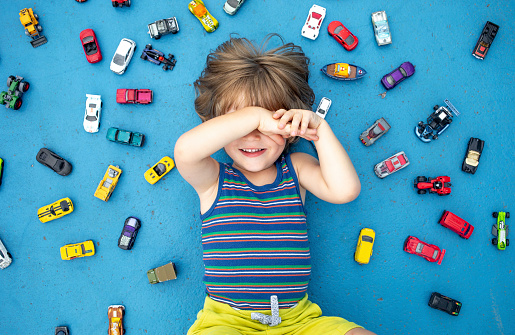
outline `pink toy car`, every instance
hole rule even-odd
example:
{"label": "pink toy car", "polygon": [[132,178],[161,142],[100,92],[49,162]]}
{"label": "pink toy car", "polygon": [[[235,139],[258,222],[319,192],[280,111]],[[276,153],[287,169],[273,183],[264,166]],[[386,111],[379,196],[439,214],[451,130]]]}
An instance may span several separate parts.
{"label": "pink toy car", "polygon": [[116,98],[117,103],[126,104],[150,104],[153,100],[153,92],[148,89],[117,89],[117,93]]}

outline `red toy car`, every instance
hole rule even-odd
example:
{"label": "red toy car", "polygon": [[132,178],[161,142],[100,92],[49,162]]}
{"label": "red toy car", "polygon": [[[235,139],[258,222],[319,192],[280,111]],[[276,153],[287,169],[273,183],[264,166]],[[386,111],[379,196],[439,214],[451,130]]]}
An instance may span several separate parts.
{"label": "red toy car", "polygon": [[85,29],[80,33],[80,37],[86,57],[89,63],[96,63],[102,60],[102,56],[95,33],[92,29]]}
{"label": "red toy car", "polygon": [[441,196],[449,195],[451,192],[451,188],[450,177],[446,176],[441,176],[434,178],[429,177],[427,178],[422,176],[418,176],[414,181],[414,186],[417,190],[418,194],[425,194],[429,189],[429,193],[436,193]]}
{"label": "red toy car", "polygon": [[148,89],[117,89],[117,93],[116,98],[117,103],[126,104],[150,104],[153,100],[153,92]]}
{"label": "red toy car", "polygon": [[126,7],[130,7],[131,3],[131,0],[112,0],[112,6],[115,7],[123,7],[125,5]]}
{"label": "red toy car", "polygon": [[408,236],[404,244],[404,251],[413,254],[420,256],[431,262],[436,262],[440,265],[444,256],[446,251],[445,249],[441,250],[437,246],[426,243],[413,236]]}
{"label": "red toy car", "polygon": [[358,44],[358,38],[351,33],[341,22],[337,21],[333,21],[328,25],[328,30],[329,34],[343,46],[346,50],[350,51],[354,49]]}
{"label": "red toy car", "polygon": [[445,211],[440,219],[439,223],[443,226],[450,229],[456,233],[461,237],[467,239],[470,237],[474,229],[474,228],[471,224],[454,214],[448,211]]}

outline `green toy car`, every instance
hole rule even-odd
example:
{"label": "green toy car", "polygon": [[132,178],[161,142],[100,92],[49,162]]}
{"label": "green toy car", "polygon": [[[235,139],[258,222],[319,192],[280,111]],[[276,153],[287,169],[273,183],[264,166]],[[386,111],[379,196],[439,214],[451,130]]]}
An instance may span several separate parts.
{"label": "green toy car", "polygon": [[497,246],[498,250],[505,250],[507,245],[509,247],[509,239],[507,239],[507,234],[508,236],[509,230],[508,225],[505,224],[505,219],[510,217],[510,212],[493,212],[492,215],[495,218],[497,218],[497,223],[492,226],[492,234],[497,237],[492,238],[492,244]]}
{"label": "green toy car", "polygon": [[3,91],[0,94],[0,104],[6,105],[6,108],[10,108],[16,110],[20,108],[22,104],[22,98],[21,100],[22,94],[29,90],[30,84],[22,79],[25,78],[18,76],[12,76],[12,75],[8,77],[7,84],[9,88],[7,92]]}
{"label": "green toy car", "polygon": [[4,166],[4,162],[2,158],[0,158],[0,185],[2,184],[3,170]]}
{"label": "green toy car", "polygon": [[112,127],[107,130],[106,138],[111,141],[119,143],[128,145],[141,147],[144,143],[145,135],[140,133],[122,130],[114,127]]}

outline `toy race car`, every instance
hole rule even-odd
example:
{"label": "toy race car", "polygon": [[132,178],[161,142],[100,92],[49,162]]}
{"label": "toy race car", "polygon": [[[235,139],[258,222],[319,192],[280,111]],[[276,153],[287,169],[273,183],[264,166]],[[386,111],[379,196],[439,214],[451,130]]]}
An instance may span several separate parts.
{"label": "toy race car", "polygon": [[155,49],[152,49],[152,44],[147,44],[144,49],[140,58],[144,60],[147,60],[157,65],[165,64],[163,66],[163,70],[173,70],[177,61],[172,54],[168,54],[168,58],[165,58],[164,53]]}
{"label": "toy race car", "polygon": [[179,27],[177,22],[176,17],[171,17],[171,18],[159,20],[152,23],[148,25],[148,32],[151,38],[160,39],[164,35],[171,34],[169,33],[175,34],[179,31]]}
{"label": "toy race car", "polygon": [[144,145],[145,135],[137,132],[133,132],[120,129],[112,127],[107,130],[106,139],[117,143],[140,147]]}
{"label": "toy race car", "polygon": [[442,216],[439,221],[440,224],[445,227],[448,228],[456,233],[461,237],[467,239],[469,238],[474,230],[474,227],[469,223],[451,212],[445,210]]}
{"label": "toy race car", "polygon": [[392,43],[391,35],[387,17],[385,11],[379,11],[371,14],[371,17],[375,36],[378,46],[386,45]]}
{"label": "toy race car", "polygon": [[363,228],[361,231],[359,236],[355,253],[355,261],[361,264],[368,264],[373,251],[373,247],[375,238],[375,231],[369,228]]}
{"label": "toy race car", "polygon": [[108,307],[108,314],[109,322],[108,335],[123,335],[125,332],[123,324],[123,320],[125,307],[122,305],[112,305]]}
{"label": "toy race car", "polygon": [[131,5],[131,0],[112,0],[112,6],[115,7],[124,7],[122,6],[130,7]]}
{"label": "toy race car", "polygon": [[418,239],[418,238],[411,236],[407,236],[409,237],[405,240],[404,247],[404,251],[413,254],[420,256],[431,262],[436,262],[440,265],[444,256],[446,251],[445,249],[441,250],[435,245],[429,244]]}
{"label": "toy race car", "polygon": [[136,237],[141,226],[141,221],[137,218],[131,216],[126,219],[118,243],[119,248],[126,250],[131,250],[135,241]]}
{"label": "toy race car", "polygon": [[477,138],[470,138],[468,144],[466,156],[463,162],[462,167],[462,171],[473,174],[477,171],[478,164],[484,147],[484,141]]}
{"label": "toy race car", "polygon": [[95,253],[95,249],[93,241],[89,240],[84,242],[73,244],[66,245],[60,248],[60,252],[62,260],[69,260],[89,256],[93,256]]}
{"label": "toy race car", "polygon": [[201,23],[205,30],[209,33],[214,32],[218,28],[219,24],[217,20],[211,15],[205,6],[202,0],[192,0],[188,5],[189,10]]}
{"label": "toy race car", "polygon": [[310,9],[305,23],[300,34],[304,37],[314,40],[318,37],[321,26],[326,14],[326,8],[314,4]]}
{"label": "toy race car", "polygon": [[102,200],[107,202],[112,194],[119,180],[120,174],[121,176],[122,170],[117,166],[109,165],[109,166],[103,178],[99,184],[94,194],[94,196]]}
{"label": "toy race car", "polygon": [[6,108],[10,108],[16,110],[20,108],[22,104],[22,100],[21,98],[25,92],[29,90],[30,84],[22,79],[25,78],[18,76],[12,76],[12,75],[8,77],[7,84],[8,88],[9,87],[7,92],[3,91],[0,94],[0,104],[6,105]]}
{"label": "toy race car", "polygon": [[39,208],[37,213],[38,215],[38,219],[43,223],[45,223],[64,216],[73,212],[74,208],[73,204],[70,198],[66,197],[46,206]]}
{"label": "toy race car", "polygon": [[165,156],[161,159],[153,166],[144,173],[144,177],[146,181],[153,185],[173,169],[175,165],[173,159],[167,156]]}
{"label": "toy race car", "polygon": [[428,305],[433,308],[443,311],[449,314],[454,316],[458,316],[462,305],[459,301],[455,300],[436,292],[433,292],[429,300]]}
{"label": "toy race car", "polygon": [[408,62],[404,62],[397,68],[395,70],[384,76],[381,80],[382,85],[388,90],[393,88],[403,81],[407,78],[412,76],[415,72],[415,68],[412,63]]}
{"label": "toy race car", "polygon": [[457,116],[460,114],[448,99],[444,100],[448,107],[440,106],[437,105],[433,107],[434,111],[427,119],[427,123],[420,121],[415,128],[415,133],[418,138],[424,142],[428,143],[433,139],[435,140],[449,127],[453,120],[451,111]]}
{"label": "toy race car", "polygon": [[90,133],[95,133],[99,131],[101,111],[103,104],[101,99],[101,95],[86,94],[87,99],[86,100],[85,114],[84,115],[83,126],[85,130]]}
{"label": "toy race car", "polygon": [[360,135],[360,139],[365,146],[369,146],[375,143],[375,141],[385,134],[390,130],[390,126],[384,118],[378,120],[371,126]]}
{"label": "toy race car", "polygon": [[175,279],[177,278],[175,264],[172,262],[169,263],[164,265],[147,271],[147,276],[150,283],[150,284],[154,284],[166,281]]}
{"label": "toy race car", "polygon": [[45,36],[39,34],[42,30],[42,28],[38,21],[38,15],[33,12],[32,8],[25,8],[20,10],[19,14],[21,23],[25,29],[25,34],[32,38],[31,45],[35,48],[44,44],[48,42]]}
{"label": "toy race car", "polygon": [[341,22],[337,21],[332,21],[328,26],[328,33],[340,44],[348,51],[355,49],[358,44],[358,38],[351,33]]}
{"label": "toy race car", "polygon": [[116,99],[117,103],[124,104],[147,104],[152,103],[153,99],[153,92],[149,89],[117,89]]}
{"label": "toy race car", "polygon": [[510,212],[493,212],[492,215],[495,218],[497,218],[497,223],[492,226],[492,234],[497,237],[492,239],[492,244],[497,246],[498,250],[505,250],[507,245],[509,247],[509,239],[506,238],[509,232],[509,227],[505,224],[505,220],[510,217]]}
{"label": "toy race car", "polygon": [[92,29],[85,29],[80,33],[80,37],[87,60],[90,63],[96,63],[102,60],[102,56],[96,35]]}
{"label": "toy race car", "polygon": [[41,148],[36,156],[36,160],[40,163],[48,167],[60,175],[65,176],[70,174],[72,170],[72,165],[66,160],[61,157],[50,150],[46,148]]}
{"label": "toy race car", "polygon": [[2,241],[0,239],[0,269],[4,269],[8,267],[12,262],[12,256],[7,250]]}
{"label": "toy race car", "polygon": [[431,193],[436,193],[441,196],[449,195],[451,192],[451,188],[450,177],[446,176],[440,176],[435,178],[419,176],[414,180],[414,188],[417,189],[417,194],[426,194],[428,190],[430,194]]}
{"label": "toy race car", "polygon": [[499,29],[499,26],[489,21],[487,21],[477,42],[472,54],[476,59],[484,60],[489,49]]}
{"label": "toy race car", "polygon": [[325,118],[330,107],[332,103],[332,102],[329,98],[323,97],[320,102],[315,113],[317,115],[324,119],[326,119]]}
{"label": "toy race car", "polygon": [[402,152],[397,153],[381,162],[375,165],[374,170],[375,174],[381,179],[408,166],[410,163],[404,151],[400,151]]}

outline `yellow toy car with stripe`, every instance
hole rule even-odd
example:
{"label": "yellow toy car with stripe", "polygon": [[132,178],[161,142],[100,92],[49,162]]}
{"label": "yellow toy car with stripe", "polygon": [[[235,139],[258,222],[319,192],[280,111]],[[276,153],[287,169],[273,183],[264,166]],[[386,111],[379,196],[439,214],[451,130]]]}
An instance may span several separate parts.
{"label": "yellow toy car with stripe", "polygon": [[66,215],[73,212],[74,208],[73,204],[70,198],[66,197],[46,206],[44,206],[38,209],[38,219],[43,223],[48,222]]}
{"label": "yellow toy car with stripe", "polygon": [[76,258],[84,257],[89,256],[93,256],[95,253],[95,249],[93,241],[89,240],[84,242],[73,244],[69,244],[62,247],[60,249],[61,256],[62,260],[70,260]]}
{"label": "yellow toy car with stripe", "polygon": [[109,165],[109,166],[103,178],[95,191],[94,196],[102,200],[107,202],[112,194],[117,184],[122,171],[118,166]]}
{"label": "yellow toy car with stripe", "polygon": [[208,33],[213,32],[218,28],[219,24],[217,20],[209,13],[204,4],[202,0],[194,0],[189,3],[188,8],[193,15],[199,19],[204,28]]}
{"label": "yellow toy car with stripe", "polygon": [[355,261],[361,264],[368,264],[373,251],[373,247],[375,238],[375,233],[373,229],[367,228],[363,228],[361,231],[359,236],[355,254]]}
{"label": "yellow toy car with stripe", "polygon": [[167,156],[165,156],[160,160],[153,166],[144,173],[145,180],[151,184],[155,184],[158,181],[165,175],[173,169],[175,165],[173,159]]}

